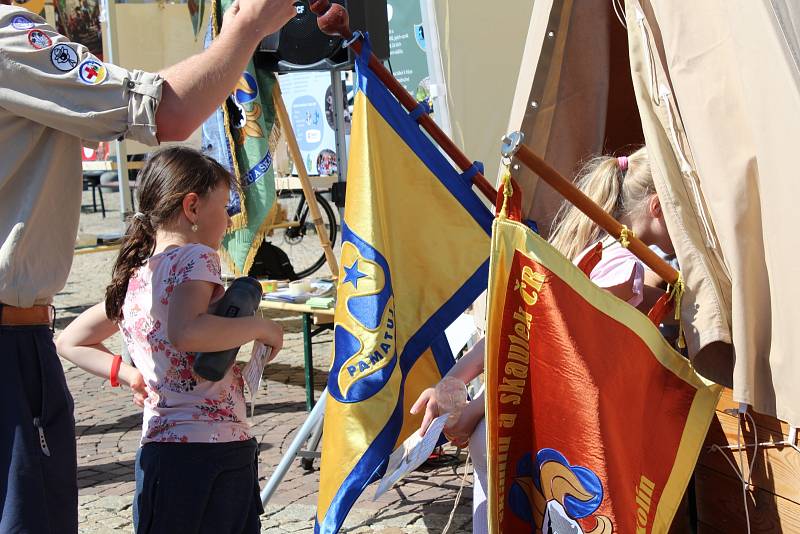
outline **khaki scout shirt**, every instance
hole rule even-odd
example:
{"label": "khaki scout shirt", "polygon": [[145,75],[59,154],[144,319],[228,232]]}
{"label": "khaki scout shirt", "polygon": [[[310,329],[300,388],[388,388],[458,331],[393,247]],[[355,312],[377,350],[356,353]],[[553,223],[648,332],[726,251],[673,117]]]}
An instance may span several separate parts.
{"label": "khaki scout shirt", "polygon": [[151,145],[157,144],[155,114],[161,95],[162,78],[155,74],[126,70],[100,61],[83,46],[69,41],[39,17],[21,8],[0,4],[0,303],[24,307],[48,303],[65,284],[71,266],[79,219],[82,187],[81,140],[98,141],[127,137]]}

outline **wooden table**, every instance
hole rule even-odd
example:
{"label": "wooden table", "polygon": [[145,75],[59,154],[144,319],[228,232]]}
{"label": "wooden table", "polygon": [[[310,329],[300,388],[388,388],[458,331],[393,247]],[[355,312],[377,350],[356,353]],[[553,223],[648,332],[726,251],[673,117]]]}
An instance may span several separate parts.
{"label": "wooden table", "polygon": [[[259,310],[277,310],[293,312],[301,314],[302,320],[305,386],[307,410],[311,411],[315,403],[314,388],[314,375],[312,345],[312,338],[324,331],[333,329],[334,309],[314,308],[305,304],[297,304],[279,301],[268,300],[264,299],[259,306]],[[317,329],[312,329],[312,325],[317,325]]]}

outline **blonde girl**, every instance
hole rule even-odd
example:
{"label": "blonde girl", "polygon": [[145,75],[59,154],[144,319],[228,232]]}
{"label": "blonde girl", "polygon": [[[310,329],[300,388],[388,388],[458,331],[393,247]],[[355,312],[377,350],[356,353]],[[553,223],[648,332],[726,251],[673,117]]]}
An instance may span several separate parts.
{"label": "blonde girl", "polygon": [[[655,245],[668,255],[674,252],[661,207],[655,188],[646,149],[643,147],[629,156],[614,157],[604,156],[593,159],[586,165],[576,181],[577,187],[613,217],[623,224],[647,245]],[[551,244],[565,256],[578,263],[588,251],[599,242],[603,243],[602,259],[591,271],[590,278],[598,285],[608,290],[621,299],[646,311],[663,292],[653,287],[657,282],[657,278],[645,268],[643,263],[572,204],[565,201],[554,219],[549,240]]]}

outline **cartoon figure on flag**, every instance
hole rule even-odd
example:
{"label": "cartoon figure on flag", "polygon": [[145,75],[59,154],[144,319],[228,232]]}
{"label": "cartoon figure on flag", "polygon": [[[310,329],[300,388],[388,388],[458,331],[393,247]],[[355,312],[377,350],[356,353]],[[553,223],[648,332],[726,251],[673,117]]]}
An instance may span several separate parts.
{"label": "cartoon figure on flag", "polygon": [[334,329],[334,354],[329,377],[322,443],[320,486],[315,532],[336,533],[364,488],[384,473],[389,456],[410,434],[419,429],[422,415],[410,416],[410,407],[424,389],[437,383],[454,362],[443,331],[486,289],[491,214],[473,192],[468,179],[461,176],[368,67],[369,43],[365,40],[356,64],[357,89],[351,132],[347,195],[344,214],[341,263],[343,270],[339,280]]}
{"label": "cartoon figure on flag", "polygon": [[515,475],[509,495],[509,507],[514,515],[545,533],[610,534],[613,530],[609,518],[597,514],[592,518],[597,521],[597,526],[590,531],[585,531],[577,520],[589,517],[597,510],[603,499],[603,488],[599,477],[591,470],[582,466],[572,466],[560,452],[553,449],[543,448],[533,457],[530,453],[526,454],[517,462]]}

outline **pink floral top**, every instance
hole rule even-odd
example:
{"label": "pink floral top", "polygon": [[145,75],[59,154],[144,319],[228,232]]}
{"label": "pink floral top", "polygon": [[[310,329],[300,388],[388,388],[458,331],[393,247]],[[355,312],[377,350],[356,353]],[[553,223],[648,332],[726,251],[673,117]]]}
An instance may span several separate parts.
{"label": "pink floral top", "polygon": [[246,440],[252,438],[247,421],[242,375],[239,368],[234,365],[220,382],[208,381],[196,376],[192,370],[194,353],[180,352],[173,347],[167,336],[168,308],[173,291],[181,283],[192,280],[203,280],[216,284],[214,300],[223,294],[219,258],[215,250],[200,244],[190,244],[155,255],[135,272],[129,281],[120,328],[131,356],[150,390],[144,409],[142,442],[226,442]]}
{"label": "pink floral top", "polygon": [[[595,265],[590,274],[590,279],[600,287],[605,288],[613,287],[624,283],[632,279],[632,296],[627,302],[633,306],[637,306],[643,301],[644,279],[644,265],[631,251],[624,247],[617,241],[609,237],[604,240],[601,260]],[[578,264],[581,258],[596,245],[592,244],[579,254],[573,263]]]}

